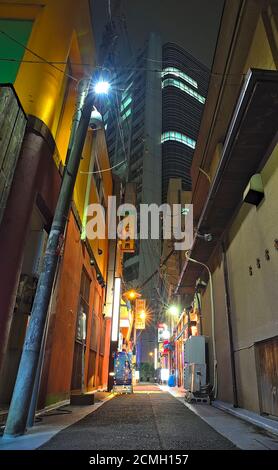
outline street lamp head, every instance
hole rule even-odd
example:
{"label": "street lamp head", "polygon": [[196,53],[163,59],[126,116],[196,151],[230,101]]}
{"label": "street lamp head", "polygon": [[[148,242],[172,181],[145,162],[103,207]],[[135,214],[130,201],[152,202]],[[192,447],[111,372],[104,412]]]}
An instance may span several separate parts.
{"label": "street lamp head", "polygon": [[179,314],[179,310],[177,306],[175,305],[171,305],[168,310],[169,313],[174,316]]}
{"label": "street lamp head", "polygon": [[127,298],[127,299],[132,301],[137,299],[141,297],[141,294],[140,294],[136,291],[133,289],[130,290],[123,293],[123,297]]}
{"label": "street lamp head", "polygon": [[101,94],[108,94],[110,87],[110,86],[109,82],[105,81],[98,81],[94,86],[94,90],[96,94],[100,95]]}
{"label": "street lamp head", "polygon": [[136,292],[133,290],[132,289],[129,293],[129,297],[131,301],[132,300],[136,298]]}

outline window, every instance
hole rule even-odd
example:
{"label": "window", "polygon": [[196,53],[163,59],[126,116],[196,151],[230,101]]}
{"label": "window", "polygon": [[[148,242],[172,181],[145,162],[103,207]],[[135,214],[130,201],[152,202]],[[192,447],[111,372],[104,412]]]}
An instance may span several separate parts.
{"label": "window", "polygon": [[168,131],[163,133],[161,139],[161,143],[163,143],[170,140],[171,141],[176,141],[184,144],[193,149],[195,149],[196,145],[196,141],[185,135],[178,132],[172,131]]}
{"label": "window", "polygon": [[123,121],[127,119],[131,114],[131,109],[129,108],[130,109],[126,110],[127,111],[123,114],[122,119]]}
{"label": "window", "polygon": [[[7,35],[0,33],[0,57],[3,59],[11,59],[8,61],[1,61],[0,74],[0,83],[14,83],[24,54],[24,47],[18,44],[19,43],[26,47],[31,32],[33,23],[32,21],[14,20],[0,19],[0,30],[7,34]],[[11,39],[9,39],[14,37],[15,41]]]}
{"label": "window", "polygon": [[162,70],[161,76],[163,79],[166,75],[170,74],[182,79],[186,81],[191,85],[196,88],[198,88],[198,85],[196,81],[183,72],[178,69],[174,67],[169,67]]}
{"label": "window", "polygon": [[122,101],[121,106],[121,112],[123,112],[129,105],[132,101],[132,100],[131,96],[129,96],[124,100]]}
{"label": "window", "polygon": [[133,82],[131,82],[127,87],[123,93],[122,96],[122,102],[127,96],[129,91],[133,84]]}
{"label": "window", "polygon": [[104,355],[105,349],[105,345],[106,329],[106,322],[104,321],[103,320],[102,324],[100,340],[100,354],[103,355]]}
{"label": "window", "polygon": [[196,99],[203,104],[206,102],[205,98],[189,87],[182,82],[178,80],[170,78],[165,80],[162,83],[162,88],[164,88],[167,86],[172,86],[176,87],[185,92],[191,96]]}
{"label": "window", "polygon": [[81,276],[80,294],[79,305],[77,324],[76,336],[76,340],[78,341],[82,341],[82,328],[83,316],[85,313],[86,317],[86,331],[87,329],[87,321],[89,309],[90,284],[90,279],[85,271],[86,270],[83,270]]}

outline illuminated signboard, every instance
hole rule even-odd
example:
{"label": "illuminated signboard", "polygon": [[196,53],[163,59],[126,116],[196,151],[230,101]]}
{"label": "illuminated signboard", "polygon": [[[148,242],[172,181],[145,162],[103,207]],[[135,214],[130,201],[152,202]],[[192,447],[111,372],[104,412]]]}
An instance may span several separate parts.
{"label": "illuminated signboard", "polygon": [[146,317],[146,300],[144,299],[136,299],[135,304],[135,328],[139,330],[145,329]]}

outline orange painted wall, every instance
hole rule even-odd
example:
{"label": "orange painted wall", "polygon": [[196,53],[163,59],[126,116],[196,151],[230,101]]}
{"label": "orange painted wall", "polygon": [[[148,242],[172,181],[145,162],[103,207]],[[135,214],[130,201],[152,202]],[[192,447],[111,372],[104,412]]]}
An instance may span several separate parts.
{"label": "orange painted wall", "polygon": [[[50,332],[48,340],[49,358],[48,371],[44,371],[47,376],[46,396],[45,405],[47,405],[69,398],[71,387],[71,379],[74,349],[76,322],[79,299],[81,273],[84,266],[91,280],[90,295],[90,301],[87,334],[87,343],[85,361],[85,384],[88,379],[89,355],[89,344],[91,333],[92,315],[94,310],[99,318],[100,324],[100,333],[104,322],[102,315],[105,290],[101,288],[96,280],[96,274],[94,269],[90,264],[90,259],[86,249],[80,238],[80,231],[73,215],[71,212],[67,229],[63,256],[51,313]],[[91,389],[102,385],[102,374],[99,381],[94,387],[88,387]],[[96,290],[99,295],[99,301],[96,306]],[[108,329],[109,336],[107,345],[109,348],[110,329]],[[98,356],[97,358],[96,370],[98,370]],[[98,349],[99,349],[100,338],[99,336]],[[106,348],[106,356],[108,352]]]}

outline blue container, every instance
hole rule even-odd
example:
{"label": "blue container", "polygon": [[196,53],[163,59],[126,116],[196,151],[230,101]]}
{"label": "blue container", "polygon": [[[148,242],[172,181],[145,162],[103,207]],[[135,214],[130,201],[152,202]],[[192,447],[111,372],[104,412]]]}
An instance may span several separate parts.
{"label": "blue container", "polygon": [[170,375],[168,381],[168,386],[173,387],[176,385],[175,375]]}

